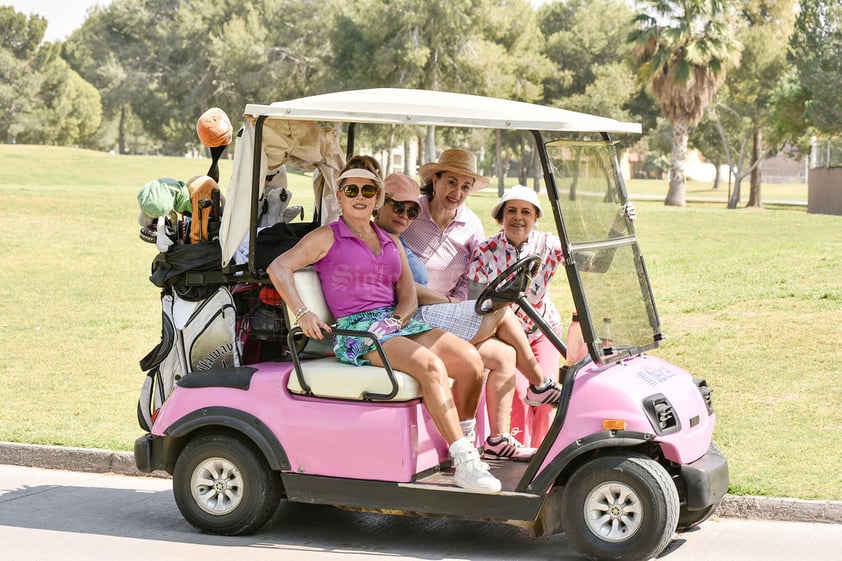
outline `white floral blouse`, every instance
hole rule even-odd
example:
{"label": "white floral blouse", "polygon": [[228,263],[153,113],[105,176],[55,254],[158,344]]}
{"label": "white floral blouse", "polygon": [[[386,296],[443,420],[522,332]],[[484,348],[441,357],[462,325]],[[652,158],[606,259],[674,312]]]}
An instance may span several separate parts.
{"label": "white floral blouse", "polygon": [[[468,268],[468,278],[482,284],[488,284],[507,268],[517,262],[520,258],[537,254],[542,260],[542,264],[527,294],[527,299],[555,330],[561,326],[560,314],[550,298],[549,293],[551,281],[564,258],[562,246],[558,237],[548,232],[533,231],[519,249],[509,242],[503,230],[479,244],[474,248]],[[534,340],[542,335],[535,324],[517,305],[513,304],[513,309],[520,320],[529,340]]]}

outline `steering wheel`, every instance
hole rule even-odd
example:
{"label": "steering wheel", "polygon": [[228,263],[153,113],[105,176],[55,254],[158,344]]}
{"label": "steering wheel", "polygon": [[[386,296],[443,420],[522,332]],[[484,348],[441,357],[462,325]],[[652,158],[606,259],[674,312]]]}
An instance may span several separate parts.
{"label": "steering wheel", "polygon": [[[483,315],[495,311],[512,302],[516,301],[528,288],[541,263],[540,257],[533,255],[519,260],[499,274],[482,292],[477,299],[475,305],[476,314]],[[491,300],[491,309],[486,308],[482,305],[488,300]]]}

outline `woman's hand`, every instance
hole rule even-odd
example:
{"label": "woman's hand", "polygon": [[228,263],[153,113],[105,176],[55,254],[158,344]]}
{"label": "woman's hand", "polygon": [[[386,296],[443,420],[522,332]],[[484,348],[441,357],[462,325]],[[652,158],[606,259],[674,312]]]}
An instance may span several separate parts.
{"label": "woman's hand", "polygon": [[331,328],[325,323],[314,313],[309,310],[298,319],[298,325],[306,336],[316,339],[321,340],[324,338],[324,332],[331,333]]}
{"label": "woman's hand", "polygon": [[373,324],[369,327],[368,331],[375,335],[379,339],[386,335],[394,333],[400,330],[401,326],[400,320],[394,317],[388,317]]}

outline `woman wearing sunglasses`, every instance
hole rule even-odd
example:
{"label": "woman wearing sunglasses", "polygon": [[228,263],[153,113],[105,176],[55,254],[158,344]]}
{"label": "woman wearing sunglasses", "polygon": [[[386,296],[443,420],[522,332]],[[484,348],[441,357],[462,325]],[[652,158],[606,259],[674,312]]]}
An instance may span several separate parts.
{"label": "woman wearing sunglasses", "polygon": [[[293,248],[275,259],[267,269],[274,286],[292,309],[296,310],[295,319],[306,336],[320,339],[332,328],[307,309],[295,288],[293,277],[295,271],[312,264],[318,273],[325,299],[336,320],[337,328],[369,331],[378,337],[391,365],[415,378],[420,384],[424,403],[437,428],[447,442],[455,470],[454,481],[459,486],[475,492],[496,493],[501,490],[501,482],[491,475],[472,443],[462,435],[454,394],[461,393],[460,400],[473,400],[475,412],[482,381],[482,362],[474,348],[457,337],[412,318],[417,305],[415,287],[403,247],[396,237],[385,232],[371,221],[372,211],[383,206],[385,196],[379,176],[367,167],[346,167],[339,176],[337,198],[342,214],[339,219],[308,234]],[[334,351],[338,360],[351,364],[384,365],[373,343],[364,337],[335,336]],[[448,379],[454,377],[453,392]]]}
{"label": "woman wearing sunglasses", "polygon": [[[511,435],[510,424],[517,366],[529,382],[537,386],[545,384],[545,378],[516,316],[508,307],[480,317],[474,310],[474,300],[463,301],[437,292],[428,287],[428,273],[426,265],[411,250],[405,249],[416,285],[420,306],[414,318],[454,334],[476,346],[490,372],[486,389],[490,434],[484,445],[483,457],[489,459],[510,459],[528,461],[536,453],[536,448],[524,446]],[[416,181],[406,175],[390,174],[384,182],[385,204],[375,212],[377,226],[400,237],[421,213],[420,190]],[[556,387],[527,397],[551,400]],[[475,428],[469,423],[462,422],[463,430],[468,433]]]}

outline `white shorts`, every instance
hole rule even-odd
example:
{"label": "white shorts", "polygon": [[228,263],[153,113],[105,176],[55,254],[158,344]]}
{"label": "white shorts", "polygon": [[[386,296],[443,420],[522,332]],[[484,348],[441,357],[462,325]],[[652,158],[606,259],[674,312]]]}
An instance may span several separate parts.
{"label": "white shorts", "polygon": [[456,335],[462,339],[469,342],[475,337],[479,330],[482,320],[482,316],[476,313],[474,308],[476,300],[468,300],[463,302],[438,304],[419,306],[413,318],[423,321],[433,327],[440,328]]}

